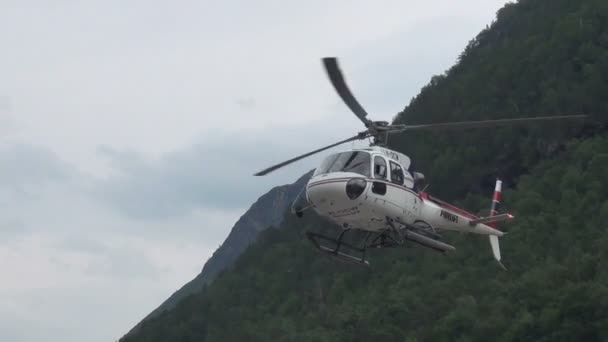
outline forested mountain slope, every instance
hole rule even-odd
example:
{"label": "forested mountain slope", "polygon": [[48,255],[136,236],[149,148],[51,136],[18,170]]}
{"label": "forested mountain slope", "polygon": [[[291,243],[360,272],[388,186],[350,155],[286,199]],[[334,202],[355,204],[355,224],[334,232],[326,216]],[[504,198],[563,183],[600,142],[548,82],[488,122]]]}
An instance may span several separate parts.
{"label": "forested mountain slope", "polygon": [[[370,258],[373,264],[372,271],[336,262],[314,251],[303,235],[304,229],[319,229],[317,220],[289,218],[285,223],[286,229],[266,231],[238,260],[233,270],[219,277],[211,286],[179,303],[172,311],[145,322],[139,332],[123,341],[408,341],[485,341],[489,340],[572,341],[604,341],[608,339],[608,268],[601,263],[608,258],[608,179],[605,175],[608,165],[608,137],[599,137],[579,142],[573,140],[567,150],[554,159],[543,162],[521,180],[516,190],[505,193],[506,201],[517,219],[502,242],[505,263],[510,271],[504,271],[495,264],[485,237],[449,235],[449,240],[457,246],[456,252],[446,256],[415,246],[391,250],[373,250]],[[467,203],[488,204],[488,199],[468,198]]]}
{"label": "forested mountain slope", "polygon": [[[194,279],[187,283],[174,293],[157,308],[141,321],[158,316],[161,312],[172,309],[181,300],[191,294],[196,293],[202,289],[204,285],[211,283],[220,273],[230,268],[235,261],[248,246],[256,240],[259,233],[270,226],[279,226],[282,222],[286,213],[298,194],[302,190],[313,172],[309,171],[294,183],[275,187],[258,199],[239,219],[232,228],[227,238],[207,261],[202,270]],[[141,326],[141,322],[132,329],[130,333],[136,331]]]}
{"label": "forested mountain slope", "polygon": [[[435,76],[395,119],[395,123],[419,123],[568,114],[590,114],[594,123],[584,134],[589,134],[605,130],[605,125],[598,125],[597,121],[606,122],[608,85],[608,0],[522,0],[515,4],[509,4],[498,11],[496,21],[472,39],[459,58],[459,62],[443,74]],[[481,185],[493,184],[493,176],[499,174],[510,184],[541,159],[551,155],[564,139],[580,132],[580,126],[544,123],[522,127],[433,132],[413,132],[393,137],[388,142],[394,148],[409,154],[431,182],[430,188],[448,200],[459,198],[467,191],[478,191]],[[453,179],[454,172],[459,176],[458,182]]]}
{"label": "forested mountain slope", "polygon": [[608,256],[608,137],[605,124],[608,99],[608,2],[604,0],[523,0],[500,9],[496,21],[468,44],[457,64],[444,74],[433,78],[395,119],[396,123],[417,123],[527,116],[588,113],[594,117],[584,125],[547,124],[476,131],[412,133],[390,137],[389,146],[412,156],[418,170],[424,172],[430,182],[429,191],[472,210],[487,211],[495,175],[506,179],[505,206],[517,217],[502,240],[503,258],[509,271],[503,271],[493,262],[487,240],[477,236],[445,235],[458,250],[446,257],[417,246],[394,250],[372,251],[372,272],[330,261],[317,253],[303,237],[304,230],[335,229],[312,214],[301,220],[288,216],[281,225],[284,229],[268,229],[237,261],[233,270],[219,276],[213,284],[182,300],[174,309],[144,323],[139,331],[123,341],[266,341],[271,339],[284,341],[453,340],[532,340],[537,341],[574,340],[597,341],[608,340],[608,269],[601,264]]}

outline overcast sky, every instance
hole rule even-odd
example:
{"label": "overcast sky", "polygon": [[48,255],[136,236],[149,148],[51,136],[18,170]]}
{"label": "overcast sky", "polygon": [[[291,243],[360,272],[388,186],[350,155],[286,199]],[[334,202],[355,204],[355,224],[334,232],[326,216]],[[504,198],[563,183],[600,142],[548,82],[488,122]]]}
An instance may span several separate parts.
{"label": "overcast sky", "polygon": [[318,163],[320,156],[295,164],[263,178],[252,177],[254,172],[287,158],[352,135],[363,127],[339,100],[321,68],[320,57],[338,55],[351,87],[375,120],[391,120],[432,76],[449,68],[471,38],[492,21],[505,0],[285,1],[69,1],[2,1],[0,5],[0,321],[0,341],[112,341],[119,338],[174,291],[195,276],[241,214],[270,187],[291,182]]}

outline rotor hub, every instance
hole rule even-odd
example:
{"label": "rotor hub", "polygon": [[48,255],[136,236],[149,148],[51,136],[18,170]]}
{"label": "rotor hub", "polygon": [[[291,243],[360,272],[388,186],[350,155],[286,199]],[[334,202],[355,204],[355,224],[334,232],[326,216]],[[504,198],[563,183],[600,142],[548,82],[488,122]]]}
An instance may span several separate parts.
{"label": "rotor hub", "polygon": [[385,121],[372,121],[371,124],[372,126],[379,127],[385,127],[389,126],[389,122]]}

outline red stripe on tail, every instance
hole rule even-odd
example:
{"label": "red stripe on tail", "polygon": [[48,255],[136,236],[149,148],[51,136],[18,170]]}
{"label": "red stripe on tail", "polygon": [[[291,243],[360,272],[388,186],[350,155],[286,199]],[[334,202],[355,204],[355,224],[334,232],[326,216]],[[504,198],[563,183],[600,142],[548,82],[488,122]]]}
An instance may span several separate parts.
{"label": "red stripe on tail", "polygon": [[[496,183],[495,189],[491,206],[490,212],[490,216],[494,216],[498,214],[498,212],[502,198],[502,182],[501,180],[497,178]],[[493,228],[497,228],[497,222],[491,222],[487,225]]]}

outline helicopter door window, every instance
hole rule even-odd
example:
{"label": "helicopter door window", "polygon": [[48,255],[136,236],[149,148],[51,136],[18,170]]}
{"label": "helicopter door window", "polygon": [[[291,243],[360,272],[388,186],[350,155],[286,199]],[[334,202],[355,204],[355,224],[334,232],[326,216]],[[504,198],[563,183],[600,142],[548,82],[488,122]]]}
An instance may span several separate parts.
{"label": "helicopter door window", "polygon": [[391,161],[390,163],[391,169],[391,182],[392,182],[396,184],[403,185],[404,181],[404,175],[403,170],[400,165]]}
{"label": "helicopter door window", "polygon": [[386,162],[384,158],[380,156],[375,156],[374,161],[374,177],[378,179],[386,179],[387,177],[387,166]]}

